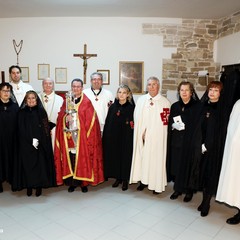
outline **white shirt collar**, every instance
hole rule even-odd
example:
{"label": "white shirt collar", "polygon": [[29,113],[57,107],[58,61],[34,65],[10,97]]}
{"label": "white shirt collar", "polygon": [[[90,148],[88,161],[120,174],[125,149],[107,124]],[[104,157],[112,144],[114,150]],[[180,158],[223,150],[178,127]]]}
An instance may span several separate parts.
{"label": "white shirt collar", "polygon": [[148,92],[147,96],[148,94],[147,99],[150,100],[158,100],[162,97],[161,96],[159,93],[154,97],[152,97]]}

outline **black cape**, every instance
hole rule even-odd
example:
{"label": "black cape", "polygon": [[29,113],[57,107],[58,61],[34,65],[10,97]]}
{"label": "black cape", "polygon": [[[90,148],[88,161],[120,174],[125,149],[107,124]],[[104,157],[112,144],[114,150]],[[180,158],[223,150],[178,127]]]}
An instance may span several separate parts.
{"label": "black cape", "polygon": [[238,99],[240,99],[240,71],[237,69],[234,70],[228,73],[223,72],[221,76],[220,80],[223,84],[223,105],[225,113],[229,116],[232,110],[233,106]]}
{"label": "black cape", "polygon": [[204,143],[207,150],[202,156],[201,160],[199,182],[199,189],[200,191],[204,190],[207,194],[211,195],[215,195],[217,189],[220,173],[222,163],[222,159],[223,155],[229,115],[224,111],[224,106],[223,97],[222,95],[217,103],[211,103],[208,101],[203,102],[202,114],[201,115],[201,120],[197,129],[201,129],[197,135],[196,133],[196,137],[200,138],[202,143]]}
{"label": "black cape", "polygon": [[13,161],[14,163],[16,156],[17,158],[17,149],[16,151],[17,143],[16,135],[17,117],[17,113],[19,108],[17,103],[14,103],[10,98],[8,103],[3,103],[0,99],[0,183],[6,181],[7,181],[12,184],[13,166]]}
{"label": "black cape", "polygon": [[[56,186],[56,179],[52,146],[51,141],[50,130],[48,122],[47,114],[40,102],[38,98],[38,105],[31,108],[27,106],[23,106],[20,110],[18,116],[18,133],[19,155],[18,160],[15,166],[15,170],[14,183],[12,187],[13,190],[21,190],[25,188],[35,188],[39,187],[44,188]],[[39,139],[39,144],[38,149],[35,149],[32,144],[33,138]]]}
{"label": "black cape", "polygon": [[[172,105],[169,117],[168,132],[167,159],[166,165],[167,167],[167,178],[168,182],[174,181],[174,190],[180,192],[186,193],[190,190],[198,190],[199,166],[201,156],[199,139],[196,139],[194,134],[196,125],[199,120],[201,109],[201,102],[192,98],[188,104],[185,104],[180,100]],[[176,130],[177,129],[172,130],[173,118],[180,115],[185,125],[185,130],[180,131]]]}
{"label": "black cape", "polygon": [[103,134],[103,148],[104,166],[104,170],[105,178],[115,178],[121,180],[129,180],[132,159],[133,143],[133,119],[134,105],[128,102],[122,105],[119,104],[117,99],[110,107],[108,113],[105,123]]}

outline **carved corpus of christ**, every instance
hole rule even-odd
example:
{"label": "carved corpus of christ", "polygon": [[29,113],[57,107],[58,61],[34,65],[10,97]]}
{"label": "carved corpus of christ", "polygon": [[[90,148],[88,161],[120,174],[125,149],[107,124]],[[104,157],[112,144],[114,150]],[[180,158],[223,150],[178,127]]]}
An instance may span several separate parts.
{"label": "carved corpus of christ", "polygon": [[84,69],[83,73],[84,71],[83,78],[84,84],[86,84],[86,80],[87,64],[87,60],[92,57],[97,57],[97,54],[88,54],[87,51],[87,46],[88,45],[84,44],[84,53],[82,54],[73,54],[74,57],[81,57],[79,58],[83,59],[83,71]]}

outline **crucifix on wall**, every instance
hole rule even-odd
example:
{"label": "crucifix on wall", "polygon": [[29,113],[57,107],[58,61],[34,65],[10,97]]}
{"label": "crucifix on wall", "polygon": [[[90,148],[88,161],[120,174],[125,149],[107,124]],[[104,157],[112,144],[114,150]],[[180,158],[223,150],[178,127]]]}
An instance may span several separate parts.
{"label": "crucifix on wall", "polygon": [[73,54],[74,57],[81,57],[79,58],[83,59],[83,68],[84,72],[83,77],[84,77],[83,81],[84,79],[84,85],[86,82],[86,78],[87,64],[87,60],[92,57],[97,57],[97,54],[88,54],[87,51],[87,46],[88,45],[84,44],[84,53],[82,54]]}

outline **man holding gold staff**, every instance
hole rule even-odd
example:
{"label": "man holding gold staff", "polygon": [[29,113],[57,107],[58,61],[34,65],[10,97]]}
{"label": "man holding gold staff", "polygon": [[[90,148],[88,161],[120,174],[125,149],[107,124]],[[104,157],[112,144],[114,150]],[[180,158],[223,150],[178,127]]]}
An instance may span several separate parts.
{"label": "man holding gold staff", "polygon": [[82,93],[83,87],[83,81],[80,79],[73,79],[71,85],[71,90],[73,91],[68,93],[58,116],[58,120],[56,128],[56,136],[54,153],[56,172],[57,184],[60,185],[64,183],[69,186],[68,192],[73,192],[77,186],[80,186],[83,193],[88,191],[87,185],[96,185],[104,181],[103,168],[102,147],[100,127],[97,115],[90,100]]}

